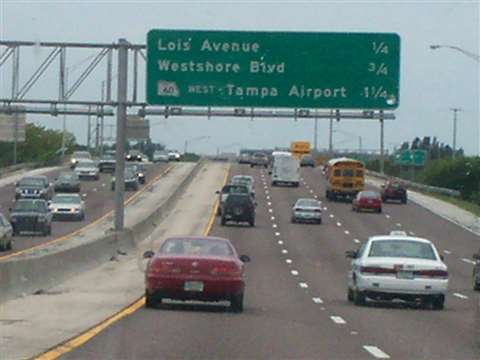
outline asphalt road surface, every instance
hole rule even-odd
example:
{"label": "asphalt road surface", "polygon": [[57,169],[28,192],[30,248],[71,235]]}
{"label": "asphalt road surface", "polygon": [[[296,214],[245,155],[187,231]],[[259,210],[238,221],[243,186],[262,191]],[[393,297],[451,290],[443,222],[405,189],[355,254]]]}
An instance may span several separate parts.
{"label": "asphalt road surface", "polygon": [[[472,290],[472,269],[471,256],[479,247],[478,237],[410,202],[406,205],[386,204],[382,214],[352,212],[349,203],[326,202],[325,197],[325,181],[319,169],[302,169],[303,179],[300,188],[271,187],[269,177],[265,169],[251,169],[247,166],[234,165],[230,175],[243,173],[255,175],[258,204],[256,228],[241,225],[221,227],[218,219],[210,234],[230,238],[240,254],[249,254],[253,261],[246,266],[247,285],[245,311],[240,314],[229,313],[226,304],[190,304],[174,303],[159,309],[142,309],[114,324],[82,346],[65,355],[66,359],[161,359],[165,358],[198,359],[373,359],[379,358],[408,359],[480,359],[480,295]],[[355,249],[369,236],[388,233],[392,230],[404,230],[410,234],[430,238],[442,253],[449,268],[450,287],[445,310],[439,311],[398,304],[377,304],[358,307],[347,301],[346,285],[349,262],[344,256],[345,250]],[[315,197],[321,200],[324,208],[322,225],[292,224],[290,220],[292,205],[299,197]]]}
{"label": "asphalt road surface", "polygon": [[[111,179],[112,175],[108,173],[101,173],[99,181],[89,180],[81,180],[81,194],[85,194],[86,216],[85,221],[52,221],[52,234],[49,236],[14,236],[13,250],[0,252],[0,257],[7,255],[13,252],[25,249],[62,237],[75,231],[95,221],[113,209],[114,203],[113,193],[111,190]],[[9,209],[14,206],[15,184],[10,184],[0,188],[0,211],[9,217]],[[151,164],[146,165],[147,182],[165,170],[168,165],[164,163],[159,164]],[[57,178],[60,172],[69,171],[69,169],[64,169],[49,172],[45,174],[52,183],[56,177]],[[135,193],[131,191],[127,191],[125,199],[127,199]],[[145,186],[141,185],[140,189]]]}

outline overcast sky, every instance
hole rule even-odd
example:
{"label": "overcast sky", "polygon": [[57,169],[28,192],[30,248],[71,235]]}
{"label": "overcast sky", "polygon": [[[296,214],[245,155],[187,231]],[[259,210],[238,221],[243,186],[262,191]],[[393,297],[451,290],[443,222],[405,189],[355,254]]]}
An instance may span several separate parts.
{"label": "overcast sky", "polygon": [[[395,112],[397,119],[387,122],[385,129],[386,146],[390,148],[416,136],[436,136],[442,142],[452,144],[453,113],[449,110],[454,107],[463,109],[459,114],[457,145],[463,147],[468,154],[479,154],[479,113],[480,83],[479,62],[457,51],[446,48],[431,51],[429,44],[453,45],[479,55],[480,33],[479,1],[242,1],[84,1],[20,1],[0,0],[0,39],[5,40],[47,41],[111,43],[125,37],[130,43],[146,44],[146,33],[151,29],[266,30],[332,32],[397,32],[401,38],[400,106]],[[259,147],[288,146],[292,140],[313,140],[313,121],[303,120],[296,122],[291,120],[172,118],[152,117],[152,139],[183,151],[184,141],[203,135],[211,138],[192,142],[188,147],[194,151],[214,153],[218,147],[223,151],[235,151],[240,147]],[[358,148],[360,135],[364,149],[375,149],[379,147],[379,126],[375,121],[349,120],[335,124],[334,145],[339,148]],[[58,64],[46,73],[25,98],[55,99],[58,95]],[[71,99],[99,100],[105,67],[99,67]],[[23,82],[48,53],[45,49],[22,51],[21,68]],[[70,68],[70,80],[78,77],[93,53],[88,51],[73,51],[67,54],[67,64]],[[80,143],[86,143],[86,118],[72,116],[67,119],[67,128],[74,132]],[[6,62],[0,73],[1,98],[10,96],[10,63]],[[27,120],[54,128],[61,128],[61,118],[29,115]],[[319,121],[319,148],[328,148],[328,121]],[[142,64],[140,95],[144,101],[144,68]],[[110,127],[104,132],[110,135]],[[106,123],[114,124],[110,118]]]}

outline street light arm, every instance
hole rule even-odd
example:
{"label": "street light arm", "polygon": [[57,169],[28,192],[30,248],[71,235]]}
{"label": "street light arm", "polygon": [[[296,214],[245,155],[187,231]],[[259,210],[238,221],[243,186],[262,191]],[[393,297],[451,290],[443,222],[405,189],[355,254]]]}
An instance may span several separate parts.
{"label": "street light arm", "polygon": [[441,48],[449,48],[458,51],[471,58],[478,62],[480,62],[480,55],[474,53],[463,49],[457,46],[447,45],[430,45],[430,47],[433,51],[434,50]]}

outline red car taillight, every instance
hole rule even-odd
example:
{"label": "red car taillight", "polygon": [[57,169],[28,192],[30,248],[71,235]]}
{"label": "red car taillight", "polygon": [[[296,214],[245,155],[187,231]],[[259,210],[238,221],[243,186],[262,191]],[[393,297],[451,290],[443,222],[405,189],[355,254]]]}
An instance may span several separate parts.
{"label": "red car taillight", "polygon": [[359,272],[373,275],[392,274],[395,274],[397,270],[379,267],[365,266],[367,267],[361,267]]}
{"label": "red car taillight", "polygon": [[211,268],[210,273],[211,275],[218,276],[240,276],[241,274],[241,269],[237,266],[234,264],[222,264],[220,265],[216,265]]}
{"label": "red car taillight", "polygon": [[447,279],[448,277],[448,272],[443,270],[416,270],[418,271],[414,271],[414,275],[419,276],[431,278],[438,278]]}
{"label": "red car taillight", "polygon": [[148,273],[153,274],[177,274],[181,272],[181,269],[175,266],[174,262],[168,261],[157,261],[150,265],[148,269]]}

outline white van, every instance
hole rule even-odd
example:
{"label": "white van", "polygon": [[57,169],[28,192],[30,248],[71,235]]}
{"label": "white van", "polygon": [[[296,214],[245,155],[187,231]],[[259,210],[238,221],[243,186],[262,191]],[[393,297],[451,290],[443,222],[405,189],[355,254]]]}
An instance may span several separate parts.
{"label": "white van", "polygon": [[276,186],[278,184],[284,184],[291,185],[297,187],[299,186],[300,178],[300,167],[299,160],[294,157],[290,155],[284,154],[274,155],[272,170],[272,186]]}

